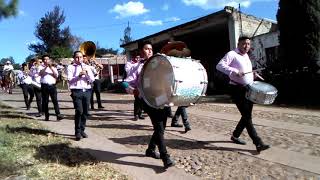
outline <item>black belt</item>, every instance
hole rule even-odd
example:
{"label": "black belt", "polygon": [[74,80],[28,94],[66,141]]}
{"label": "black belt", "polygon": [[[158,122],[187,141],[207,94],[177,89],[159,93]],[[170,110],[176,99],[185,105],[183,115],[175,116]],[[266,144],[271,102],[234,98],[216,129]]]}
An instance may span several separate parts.
{"label": "black belt", "polygon": [[92,90],[90,89],[71,89],[72,92],[86,92]]}

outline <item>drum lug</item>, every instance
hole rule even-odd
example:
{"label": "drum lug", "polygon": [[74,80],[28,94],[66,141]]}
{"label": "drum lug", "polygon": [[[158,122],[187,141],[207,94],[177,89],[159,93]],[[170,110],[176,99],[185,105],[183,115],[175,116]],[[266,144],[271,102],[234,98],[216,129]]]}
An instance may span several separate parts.
{"label": "drum lug", "polygon": [[208,81],[201,81],[200,84],[208,84]]}

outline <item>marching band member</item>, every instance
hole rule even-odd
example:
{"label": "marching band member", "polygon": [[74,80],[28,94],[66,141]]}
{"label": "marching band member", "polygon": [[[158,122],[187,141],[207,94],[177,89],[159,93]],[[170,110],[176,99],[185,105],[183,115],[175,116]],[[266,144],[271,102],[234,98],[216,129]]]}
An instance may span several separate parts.
{"label": "marching band member", "polygon": [[[34,97],[34,93],[33,88],[31,85],[31,81],[32,81],[31,77],[29,76],[29,72],[28,65],[25,63],[23,63],[21,67],[21,70],[18,71],[17,75],[19,83],[20,88],[21,87],[23,94],[25,103],[27,110],[29,110]],[[29,100],[28,98],[29,95]]]}
{"label": "marching band member", "polygon": [[74,119],[75,123],[75,137],[78,142],[82,138],[86,138],[89,136],[85,132],[86,121],[88,116],[89,108],[89,103],[91,95],[91,91],[92,87],[91,85],[94,80],[94,76],[89,66],[83,63],[83,55],[81,51],[75,51],[73,56],[74,60],[72,64],[67,67],[67,77],[70,89],[71,89],[71,94],[75,110],[75,115]]}
{"label": "marching band member", "polygon": [[[139,97],[137,93],[135,94],[134,95],[134,120],[137,121],[139,119],[145,119],[142,114],[143,107],[143,103],[141,97]],[[125,70],[128,76],[129,75],[133,73],[134,73],[136,66],[139,65],[139,61],[142,60],[144,60],[138,55],[136,56],[125,64]]]}
{"label": "marching band member", "polygon": [[[158,159],[161,158],[163,162],[165,168],[167,168],[175,165],[174,161],[170,157],[167,151],[166,146],[164,140],[164,134],[166,126],[167,118],[167,109],[157,109],[150,106],[143,100],[143,105],[144,109],[149,116],[151,120],[153,127],[154,131],[149,143],[148,147],[146,151],[146,156]],[[153,51],[152,46],[150,42],[143,42],[138,44],[143,60],[139,61],[139,64],[135,67],[133,72],[127,76],[123,85],[126,88],[127,92],[132,93],[138,91],[137,87],[139,82],[138,80],[142,69],[145,62],[153,55]],[[157,145],[160,155],[154,151]]]}
{"label": "marching band member", "polygon": [[246,128],[249,135],[255,145],[258,152],[268,149],[270,146],[263,143],[263,142],[257,133],[252,122],[252,113],[253,103],[249,100],[245,98],[246,90],[246,86],[252,83],[254,79],[254,73],[245,73],[248,72],[252,72],[252,64],[247,53],[250,49],[251,39],[248,37],[243,36],[238,38],[238,47],[234,50],[228,52],[220,61],[215,68],[223,73],[229,76],[230,80],[229,85],[230,83],[231,96],[238,109],[241,114],[241,118],[231,136],[231,140],[235,143],[243,145],[247,143],[239,138],[244,128]]}
{"label": "marching band member", "polygon": [[32,87],[36,97],[37,104],[38,110],[38,115],[37,113],[36,117],[41,117],[42,113],[42,101],[41,88],[41,84],[40,79],[41,81],[41,76],[39,75],[40,71],[45,67],[42,65],[41,64],[42,59],[35,58],[34,60],[33,58],[34,63],[30,70],[30,75],[32,79],[33,83],[38,84]]}
{"label": "marching band member", "polygon": [[42,103],[42,108],[45,115],[45,121],[49,121],[49,111],[48,107],[49,99],[49,95],[50,95],[55,111],[56,117],[57,115],[57,120],[59,121],[63,119],[63,115],[60,112],[57,96],[57,94],[56,81],[58,77],[58,73],[57,68],[53,67],[52,62],[49,56],[45,54],[42,58],[44,65],[43,69],[41,70],[39,74],[41,77],[40,81],[41,83]]}
{"label": "marching band member", "polygon": [[102,105],[100,91],[101,93],[101,83],[99,75],[100,77],[100,72],[103,68],[103,65],[99,63],[98,63],[91,57],[87,57],[88,59],[89,65],[93,67],[94,69],[94,75],[95,79],[93,83],[93,86],[91,96],[90,103],[91,101],[91,109],[94,109],[94,93],[96,94],[97,104],[98,102],[98,107],[99,109],[103,109],[104,107]]}

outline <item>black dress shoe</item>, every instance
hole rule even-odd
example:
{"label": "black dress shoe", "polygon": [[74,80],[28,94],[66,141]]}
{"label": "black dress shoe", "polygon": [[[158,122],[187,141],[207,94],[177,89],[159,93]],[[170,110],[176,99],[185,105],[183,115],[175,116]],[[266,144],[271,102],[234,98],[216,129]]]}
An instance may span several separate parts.
{"label": "black dress shoe", "polygon": [[49,121],[49,116],[46,116],[44,120],[47,121]]}
{"label": "black dress shoe", "polygon": [[138,115],[135,115],[133,120],[136,121],[138,121],[139,117]]}
{"label": "black dress shoe", "polygon": [[75,134],[75,139],[76,141],[80,141],[82,137],[80,133],[76,133],[78,134]]}
{"label": "black dress shoe", "polygon": [[183,125],[177,123],[173,123],[172,122],[171,127],[183,127]]}
{"label": "black dress shoe", "polygon": [[41,117],[42,115],[43,114],[39,113],[34,116],[36,117]]}
{"label": "black dress shoe", "polygon": [[175,162],[169,157],[165,157],[167,158],[162,159],[164,166],[165,170],[166,169],[175,165]]}
{"label": "black dress shoe", "polygon": [[91,108],[91,110],[94,110],[95,109],[92,105]]}
{"label": "black dress shoe", "polygon": [[185,133],[186,133],[191,130],[191,127],[189,126],[185,126]]}
{"label": "black dress shoe", "polygon": [[101,106],[98,106],[99,109],[103,109],[105,107]]}
{"label": "black dress shoe", "polygon": [[240,139],[241,138],[237,138],[233,136],[231,136],[231,139],[234,143],[244,145],[247,143],[245,141]]}
{"label": "black dress shoe", "polygon": [[153,150],[147,149],[145,154],[147,157],[151,157],[155,159],[160,159],[160,154],[156,152]]}
{"label": "black dress shoe", "polygon": [[28,107],[25,109],[30,110],[30,106],[26,106]]}
{"label": "black dress shoe", "polygon": [[141,115],[137,117],[140,119],[146,119]]}
{"label": "black dress shoe", "polygon": [[58,114],[57,117],[57,121],[61,121],[64,117],[62,114]]}
{"label": "black dress shoe", "polygon": [[88,135],[84,132],[82,132],[80,133],[83,138],[88,138]]}
{"label": "black dress shoe", "polygon": [[260,153],[262,151],[270,148],[270,145],[262,144],[258,145],[256,147],[257,152]]}

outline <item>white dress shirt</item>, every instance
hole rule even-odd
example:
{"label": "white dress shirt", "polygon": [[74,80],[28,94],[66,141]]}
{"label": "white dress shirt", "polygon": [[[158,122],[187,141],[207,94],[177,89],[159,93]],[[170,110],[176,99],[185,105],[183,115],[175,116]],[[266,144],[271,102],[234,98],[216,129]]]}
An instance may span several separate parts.
{"label": "white dress shirt", "polygon": [[8,65],[4,65],[3,70],[3,71],[7,71],[14,70],[13,66],[10,64]]}
{"label": "white dress shirt", "polygon": [[38,82],[36,83],[41,83],[41,76],[39,74],[42,69],[44,69],[44,66],[42,65],[37,66],[33,65],[30,70],[30,75],[33,81]]}
{"label": "white dress shirt", "polygon": [[45,75],[41,77],[40,82],[44,84],[52,85],[56,84],[56,78],[53,77],[53,70],[58,77],[58,72],[56,68],[54,67],[52,67],[52,71],[49,67],[44,67],[45,69]]}
{"label": "white dress shirt", "polygon": [[[92,88],[91,84],[95,79],[90,66],[85,64],[78,65],[76,64],[71,64],[73,65],[68,65],[67,70],[67,77],[69,84],[69,88],[72,89],[90,89]],[[82,70],[86,70],[87,72],[87,74],[80,77],[79,75]]]}
{"label": "white dress shirt", "polygon": [[31,84],[32,79],[31,78],[28,74],[26,74],[20,70],[17,72],[17,76],[20,84],[29,84],[27,85]]}

